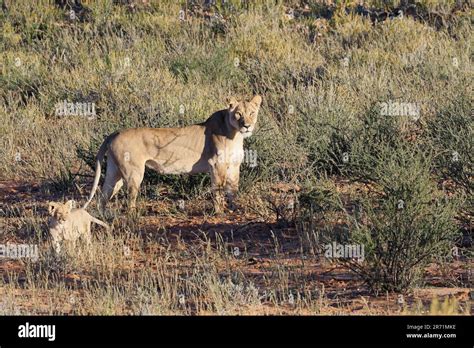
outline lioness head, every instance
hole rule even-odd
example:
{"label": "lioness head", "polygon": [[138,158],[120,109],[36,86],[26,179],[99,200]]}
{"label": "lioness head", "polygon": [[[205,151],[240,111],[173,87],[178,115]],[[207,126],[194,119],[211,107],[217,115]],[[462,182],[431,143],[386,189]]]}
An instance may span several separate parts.
{"label": "lioness head", "polygon": [[262,100],[261,96],[257,95],[256,94],[250,102],[244,101],[239,102],[233,97],[229,99],[229,119],[230,125],[241,133],[245,137],[251,136],[255,126],[257,119],[258,113]]}
{"label": "lioness head", "polygon": [[50,202],[48,208],[48,213],[59,222],[61,222],[66,221],[73,207],[74,203],[72,200],[70,200],[63,204],[54,202]]}

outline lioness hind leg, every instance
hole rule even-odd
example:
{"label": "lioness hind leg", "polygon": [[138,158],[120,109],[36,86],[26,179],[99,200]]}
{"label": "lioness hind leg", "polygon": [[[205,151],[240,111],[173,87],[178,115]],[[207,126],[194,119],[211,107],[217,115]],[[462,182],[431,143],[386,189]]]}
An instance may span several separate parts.
{"label": "lioness hind leg", "polygon": [[106,177],[102,189],[102,207],[119,191],[123,184],[123,179],[122,181],[121,175],[115,162],[112,158],[108,158],[107,164]]}
{"label": "lioness hind leg", "polygon": [[125,176],[125,181],[128,189],[129,199],[129,208],[135,208],[140,186],[142,182],[144,177],[145,168],[143,165],[143,168],[130,170],[130,173],[126,173],[129,174]]}

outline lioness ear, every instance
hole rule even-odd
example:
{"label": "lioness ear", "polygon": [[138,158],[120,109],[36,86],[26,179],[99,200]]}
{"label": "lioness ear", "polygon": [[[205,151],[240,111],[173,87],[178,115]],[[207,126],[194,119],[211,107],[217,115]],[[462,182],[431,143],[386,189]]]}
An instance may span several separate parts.
{"label": "lioness ear", "polygon": [[257,107],[260,107],[262,101],[262,97],[260,95],[256,95],[252,98],[251,103],[253,104]]}
{"label": "lioness ear", "polygon": [[229,106],[229,110],[231,110],[231,111],[235,109],[239,103],[235,97],[229,97],[228,99],[227,97],[227,102]]}
{"label": "lioness ear", "polygon": [[57,208],[57,204],[53,202],[49,202],[48,208],[48,212],[50,215],[54,215],[53,214]]}
{"label": "lioness ear", "polygon": [[72,200],[68,200],[70,201],[67,201],[64,205],[66,208],[69,213],[73,208],[75,204],[76,203]]}

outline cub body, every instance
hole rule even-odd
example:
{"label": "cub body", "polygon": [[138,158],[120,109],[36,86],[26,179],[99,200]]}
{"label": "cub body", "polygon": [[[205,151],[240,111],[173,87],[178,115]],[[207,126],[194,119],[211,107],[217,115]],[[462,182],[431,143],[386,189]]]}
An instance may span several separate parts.
{"label": "cub body", "polygon": [[53,239],[53,244],[57,253],[59,253],[63,244],[69,244],[74,248],[78,239],[81,239],[89,245],[91,242],[92,237],[91,232],[91,221],[108,229],[109,229],[109,226],[100,220],[92,216],[83,208],[73,208],[73,201],[69,201],[64,204],[52,202],[49,203],[48,211],[50,215],[49,231]]}

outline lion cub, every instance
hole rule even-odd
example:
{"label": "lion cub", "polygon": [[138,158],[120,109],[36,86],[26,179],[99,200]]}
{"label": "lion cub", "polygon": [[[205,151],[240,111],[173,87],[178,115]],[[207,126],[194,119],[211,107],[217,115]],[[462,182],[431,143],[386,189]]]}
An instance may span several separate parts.
{"label": "lion cub", "polygon": [[89,245],[91,242],[91,221],[108,229],[109,229],[109,226],[100,220],[92,216],[83,208],[73,208],[73,201],[70,200],[63,204],[52,202],[49,203],[48,211],[50,216],[49,231],[53,238],[53,243],[56,251],[59,255],[61,248],[61,244],[65,242],[71,244],[74,248],[77,239],[82,238]]}

